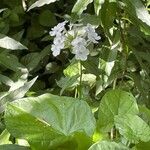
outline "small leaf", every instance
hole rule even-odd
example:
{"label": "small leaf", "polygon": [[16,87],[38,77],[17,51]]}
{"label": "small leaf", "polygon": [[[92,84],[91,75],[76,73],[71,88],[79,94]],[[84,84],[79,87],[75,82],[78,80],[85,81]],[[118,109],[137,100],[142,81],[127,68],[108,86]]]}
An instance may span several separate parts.
{"label": "small leaf", "polygon": [[0,75],[0,84],[1,82],[5,84],[5,85],[12,86],[14,82],[8,77],[1,74]]}
{"label": "small leaf", "polygon": [[99,14],[99,12],[101,8],[101,5],[106,1],[104,0],[94,0],[94,4],[95,12],[98,16]]}
{"label": "small leaf", "polygon": [[102,141],[98,142],[92,145],[88,150],[129,150],[127,147],[120,143],[105,141]]}
{"label": "small leaf", "polygon": [[1,10],[0,8],[0,13],[6,10],[8,8],[2,8]]}
{"label": "small leaf", "polygon": [[150,128],[141,118],[136,115],[127,114],[125,115],[115,116],[115,125],[116,127],[119,131],[121,135],[122,135],[131,142],[133,143],[137,143],[141,141],[146,142],[148,142],[150,139]]}
{"label": "small leaf", "polygon": [[70,77],[74,76],[78,74],[79,74],[79,64],[77,63],[73,63],[75,62],[71,63],[66,69],[65,68],[63,72],[65,76]]}
{"label": "small leaf", "polygon": [[29,49],[23,45],[19,42],[9,37],[2,34],[0,34],[0,47],[3,48],[12,50],[16,50]]}
{"label": "small leaf", "polygon": [[77,13],[78,15],[82,14],[83,11],[87,9],[88,4],[89,4],[93,2],[93,0],[77,0],[77,1],[74,6],[72,10],[73,13]]}
{"label": "small leaf", "polygon": [[56,25],[57,23],[56,17],[55,17],[54,13],[50,12],[52,11],[46,10],[42,12],[39,17],[39,23],[44,26],[48,27],[52,27]]}
{"label": "small leaf", "polygon": [[114,117],[117,115],[133,114],[137,114],[139,111],[138,112],[138,107],[136,101],[136,100],[133,96],[133,95],[127,92],[119,90],[115,89],[117,90],[112,90],[107,92],[102,99],[99,107],[98,120],[98,124],[99,128],[103,131],[110,131],[110,130],[114,125]]}
{"label": "small leaf", "polygon": [[57,0],[39,0],[37,1],[30,6],[28,10],[29,11],[34,8],[37,7],[42,7],[44,5],[52,3],[56,1]]}
{"label": "small leaf", "polygon": [[62,88],[60,92],[60,94],[61,96],[66,89],[67,91],[67,89],[72,87],[78,84],[77,78],[78,80],[79,75],[74,75],[76,76],[62,78],[57,82],[58,86]]}
{"label": "small leaf", "polygon": [[1,133],[0,138],[0,145],[5,144],[10,144],[12,142],[9,141],[10,135],[10,134],[6,129]]}
{"label": "small leaf", "polygon": [[15,72],[22,71],[20,70],[26,69],[20,62],[19,64],[18,58],[14,55],[7,53],[0,53],[0,65],[2,65],[9,69],[14,71]]}
{"label": "small leaf", "polygon": [[36,81],[37,77],[36,77],[31,80],[32,81],[27,82],[22,86],[14,90],[10,91],[9,91],[2,96],[0,98],[0,113],[2,113],[5,109],[6,102],[10,102],[16,99],[22,98],[31,87],[34,83]]}

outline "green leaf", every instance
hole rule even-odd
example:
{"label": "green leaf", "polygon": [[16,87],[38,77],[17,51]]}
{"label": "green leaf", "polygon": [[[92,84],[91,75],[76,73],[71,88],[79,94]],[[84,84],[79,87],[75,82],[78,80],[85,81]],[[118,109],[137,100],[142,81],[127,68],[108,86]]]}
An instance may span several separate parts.
{"label": "green leaf", "polygon": [[10,144],[6,144],[4,145],[0,145],[0,149],[3,150],[32,150],[28,147],[18,145]]}
{"label": "green leaf", "polygon": [[0,113],[2,113],[5,109],[6,102],[10,102],[17,99],[22,98],[31,87],[35,82],[37,79],[37,77],[36,77],[31,80],[32,81],[27,82],[22,86],[14,90],[9,91],[4,94],[2,94],[4,95],[0,97]]}
{"label": "green leaf", "polygon": [[124,91],[119,90],[115,89],[117,90],[112,90],[107,92],[102,99],[99,107],[98,120],[98,127],[103,131],[110,131],[110,130],[114,125],[114,117],[117,115],[133,114],[137,114],[139,111],[138,112],[138,107],[135,99],[132,94]]}
{"label": "green leaf", "polygon": [[24,57],[24,61],[26,61],[28,70],[31,71],[33,71],[39,64],[42,59],[44,59],[44,57],[48,55],[50,52],[50,46],[45,47],[40,53],[30,53]]}
{"label": "green leaf", "polygon": [[136,150],[149,150],[150,146],[150,141],[148,142],[141,142],[137,144],[136,144],[135,148],[136,146]]}
{"label": "green leaf", "polygon": [[107,0],[107,2],[106,0],[102,6],[100,16],[102,24],[102,28],[103,27],[105,32],[109,32],[109,29],[113,27],[115,18],[116,18],[117,6],[116,2],[115,1]]}
{"label": "green leaf", "polygon": [[19,64],[18,58],[14,55],[7,53],[0,53],[0,65],[2,65],[9,69],[15,71],[13,72],[17,72],[25,69],[27,70],[20,62]]}
{"label": "green leaf", "polygon": [[9,37],[2,34],[0,34],[0,47],[3,48],[12,50],[16,50],[29,49],[23,45],[19,42]]}
{"label": "green leaf", "polygon": [[8,8],[2,8],[1,10],[0,8],[0,13],[6,10]]}
{"label": "green leaf", "polygon": [[150,35],[150,15],[143,4],[142,4],[141,0],[126,0],[124,1],[126,5],[126,10],[132,19],[135,25],[139,26],[143,32],[147,35]]}
{"label": "green leaf", "polygon": [[0,138],[0,145],[5,144],[10,144],[12,142],[9,141],[10,135],[10,134],[6,129],[1,133]]}
{"label": "green leaf", "polygon": [[63,72],[65,76],[70,77],[74,76],[78,74],[79,74],[79,63],[78,62],[75,62],[71,63],[66,69],[65,68]]}
{"label": "green leaf", "polygon": [[60,95],[62,95],[64,91],[70,88],[71,90],[71,86],[72,87],[78,84],[77,78],[78,80],[79,75],[74,75],[76,76],[62,78],[57,82],[58,86],[62,88],[60,92]]}
{"label": "green leaf", "polygon": [[96,15],[99,15],[99,12],[101,8],[101,5],[106,1],[104,0],[94,0],[94,7]]}
{"label": "green leaf", "polygon": [[115,116],[115,125],[116,127],[119,131],[121,135],[122,135],[131,142],[133,143],[137,143],[141,141],[146,142],[148,142],[150,139],[150,128],[141,118],[136,115],[127,114],[125,115]]}
{"label": "green leaf", "polygon": [[37,7],[42,7],[44,5],[52,3],[56,1],[57,0],[39,0],[37,1],[31,5],[28,9],[28,11],[29,11],[34,8]]}
{"label": "green leaf", "polygon": [[139,106],[140,116],[144,121],[148,123],[149,126],[150,124],[150,109],[147,108],[147,107],[140,105]]}
{"label": "green leaf", "polygon": [[129,150],[127,147],[120,143],[105,141],[102,141],[98,142],[92,145],[88,150]]}
{"label": "green leaf", "polygon": [[74,6],[72,10],[73,13],[77,13],[78,15],[82,14],[83,11],[87,9],[88,4],[89,4],[93,2],[93,0],[77,0],[77,1]]}
{"label": "green leaf", "polygon": [[39,17],[39,23],[44,26],[48,27],[52,27],[56,25],[57,23],[56,17],[55,17],[54,13],[50,12],[52,11],[46,10],[42,12]]}
{"label": "green leaf", "polygon": [[99,17],[95,15],[92,15],[84,13],[85,14],[82,14],[80,18],[81,20],[81,24],[82,22],[84,26],[85,24],[85,26],[89,23],[90,24],[98,27],[100,24],[101,23]]}
{"label": "green leaf", "polygon": [[0,84],[1,82],[5,84],[5,85],[12,86],[14,82],[8,77],[1,74],[0,75]]}
{"label": "green leaf", "polygon": [[[93,115],[89,107],[86,102],[77,99],[66,97],[61,97],[50,94],[45,94],[38,97],[31,97],[18,100],[11,103],[7,105],[7,107],[5,115],[5,119],[6,127],[13,136],[17,138],[22,138],[27,140],[31,146],[33,148],[37,150],[46,149],[52,149],[60,146],[62,149],[61,145],[65,143],[69,143],[69,141],[75,144],[79,143],[82,144],[80,141],[82,137],[87,139],[93,134],[95,127],[95,120]],[[88,139],[83,144],[89,146]],[[72,142],[72,138],[74,139]]]}

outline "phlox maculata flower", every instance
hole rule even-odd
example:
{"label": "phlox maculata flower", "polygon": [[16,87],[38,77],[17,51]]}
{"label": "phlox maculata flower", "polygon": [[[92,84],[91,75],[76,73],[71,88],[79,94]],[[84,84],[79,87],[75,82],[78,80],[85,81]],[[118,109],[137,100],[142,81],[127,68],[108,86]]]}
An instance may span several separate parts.
{"label": "phlox maculata flower", "polygon": [[88,45],[91,43],[98,43],[98,39],[99,41],[101,38],[96,32],[94,28],[91,24],[87,24],[87,26],[85,26],[81,27],[81,25],[73,24],[69,25],[69,29],[67,31],[65,27],[67,22],[68,21],[63,21],[65,22],[60,23],[52,29],[49,33],[52,36],[54,36],[53,44],[52,44],[51,48],[53,56],[58,56],[61,52],[61,50],[65,48],[65,41],[68,41],[69,34],[72,33],[73,39],[69,43],[67,42],[67,48],[69,48],[71,49],[71,53],[75,54],[75,59],[83,61],[87,60],[88,56],[90,52],[89,53]]}

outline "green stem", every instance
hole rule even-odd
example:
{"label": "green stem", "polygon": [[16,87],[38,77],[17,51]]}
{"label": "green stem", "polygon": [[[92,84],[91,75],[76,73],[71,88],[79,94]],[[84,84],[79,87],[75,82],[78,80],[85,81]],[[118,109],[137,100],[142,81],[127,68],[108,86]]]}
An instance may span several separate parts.
{"label": "green stem", "polygon": [[114,136],[114,128],[112,128],[110,134],[110,139],[113,140]]}
{"label": "green stem", "polygon": [[79,87],[79,99],[83,98],[82,97],[82,63],[83,62],[79,61],[79,72],[80,76]]}
{"label": "green stem", "polygon": [[[128,48],[126,40],[126,20],[123,20],[123,29],[122,26],[121,22],[122,18],[122,15],[120,11],[120,8],[118,8],[118,15],[119,27],[121,39],[120,41],[121,41],[123,53],[124,65],[122,76],[122,83],[123,81],[123,80],[127,67],[128,51]],[[125,13],[123,17],[126,18],[126,17]],[[118,5],[119,7],[119,2]]]}
{"label": "green stem", "polygon": [[117,79],[114,79],[113,84],[113,91],[116,87]]}

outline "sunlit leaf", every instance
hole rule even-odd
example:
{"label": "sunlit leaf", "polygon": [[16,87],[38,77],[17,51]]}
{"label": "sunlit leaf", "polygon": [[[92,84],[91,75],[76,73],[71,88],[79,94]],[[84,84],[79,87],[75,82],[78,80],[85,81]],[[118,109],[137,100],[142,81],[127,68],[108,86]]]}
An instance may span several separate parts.
{"label": "sunlit leaf", "polygon": [[[49,94],[45,94],[38,97],[33,97],[21,99],[8,104],[7,109],[5,114],[6,126],[8,130],[14,137],[26,139],[33,148],[37,150],[46,149],[50,149],[55,148],[62,145],[62,144],[72,142],[70,143],[75,144],[75,148],[77,143],[82,143],[85,147],[89,146],[89,142],[88,137],[92,136],[95,128],[95,120],[93,115],[89,107],[86,102],[78,100],[73,98],[60,96],[62,97]],[[83,142],[84,143],[80,142],[80,138],[87,139]]]}
{"label": "sunlit leaf", "polygon": [[12,144],[6,144],[4,145],[0,145],[0,149],[3,150],[30,150],[30,148],[28,147],[18,145]]}
{"label": "sunlit leaf", "polygon": [[120,143],[111,142],[107,141],[102,141],[98,142],[92,145],[88,150],[128,150],[128,148],[122,144]]}
{"label": "sunlit leaf", "polygon": [[93,3],[93,0],[77,0],[77,1],[74,6],[72,10],[73,13],[76,13],[80,15],[80,13],[81,15],[83,11],[87,9],[88,3],[89,5],[92,1]]}
{"label": "sunlit leaf", "polygon": [[137,143],[141,141],[146,142],[148,142],[150,139],[150,127],[139,117],[135,115],[127,114],[128,115],[115,116],[115,125],[116,127],[119,131],[121,135],[122,135],[131,142],[133,143]]}
{"label": "sunlit leaf", "polygon": [[10,134],[6,129],[1,133],[0,138],[0,145],[6,144],[10,144],[11,142],[10,140],[9,142]]}
{"label": "sunlit leaf", "polygon": [[2,94],[4,95],[0,97],[0,113],[4,111],[5,109],[6,103],[9,102],[10,102],[17,99],[24,97],[24,96],[34,83],[36,81],[37,77],[36,77],[31,80],[32,81],[27,82],[22,86],[14,90],[9,91],[4,94]]}
{"label": "sunlit leaf", "polygon": [[2,34],[0,34],[0,47],[3,48],[12,50],[16,50],[29,49],[23,45],[19,42],[9,37]]}
{"label": "sunlit leaf", "polygon": [[138,111],[138,107],[136,101],[136,100],[133,96],[133,95],[127,92],[119,90],[115,89],[117,90],[112,90],[107,92],[102,99],[99,107],[98,120],[98,127],[103,131],[110,131],[110,130],[114,125],[114,119],[116,115],[134,114],[136,114],[140,111]]}
{"label": "sunlit leaf", "polygon": [[56,1],[57,0],[37,0],[36,2],[31,5],[28,9],[28,11],[36,7],[42,7],[44,5],[52,3]]}

